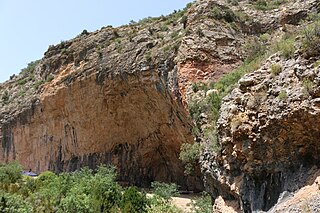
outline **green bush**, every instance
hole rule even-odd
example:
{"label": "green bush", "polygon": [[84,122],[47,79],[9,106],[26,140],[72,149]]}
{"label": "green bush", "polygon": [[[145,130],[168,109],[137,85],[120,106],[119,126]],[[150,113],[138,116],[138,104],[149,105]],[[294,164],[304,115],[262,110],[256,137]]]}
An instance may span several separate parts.
{"label": "green bush", "polygon": [[116,175],[116,171],[114,167],[107,166],[100,166],[97,171],[97,172],[94,176],[90,182],[91,188],[92,186],[91,192],[95,201],[97,204],[98,209],[99,209],[103,212],[112,212],[117,206],[118,208],[120,203],[121,197],[121,188],[115,181]]}
{"label": "green bush", "polygon": [[278,75],[282,70],[282,66],[279,64],[272,64],[271,67],[271,73],[274,75]]}
{"label": "green bush", "polygon": [[287,2],[289,0],[257,0],[256,2],[255,0],[254,7],[258,10],[263,10],[263,11],[275,9],[279,8],[280,5]]}
{"label": "green bush", "polygon": [[247,61],[251,61],[258,57],[258,56],[262,55],[266,52],[266,48],[264,44],[261,43],[258,39],[259,38],[254,38],[251,40],[247,41],[247,42],[244,47],[247,54],[247,58],[246,59]]}
{"label": "green bush", "polygon": [[44,81],[42,80],[40,80],[36,82],[35,83],[33,86],[33,87],[36,91],[40,86],[44,84]]}
{"label": "green bush", "polygon": [[1,191],[0,192],[0,212],[3,213],[32,213],[34,212],[32,206],[28,202],[24,200],[22,196],[15,194],[11,194]]}
{"label": "green bush", "polygon": [[314,82],[307,78],[306,78],[304,79],[303,80],[303,85],[304,89],[306,92],[306,93],[310,94],[313,89],[315,85]]}
{"label": "green bush", "polygon": [[304,50],[307,57],[316,56],[320,55],[320,21],[317,21],[313,24],[312,24],[306,28],[303,32],[303,50]]}
{"label": "green bush", "polygon": [[313,65],[314,68],[316,68],[320,66],[320,60],[317,60]]}
{"label": "green bush", "polygon": [[92,213],[96,212],[93,205],[92,199],[90,194],[85,193],[85,189],[83,187],[79,186],[74,186],[66,195],[66,196],[61,199],[59,207],[57,212],[60,213],[73,213],[77,212],[82,213]]}
{"label": "green bush", "polygon": [[234,22],[237,18],[236,16],[231,9],[227,8],[223,8],[216,6],[214,6],[211,11],[211,15],[214,19],[219,20],[223,19],[227,22],[230,23]]}
{"label": "green bush", "polygon": [[147,211],[147,212],[154,213],[182,213],[182,210],[181,210],[174,205],[173,205],[169,202],[158,195],[154,195],[149,199],[150,203],[150,206],[148,206]]}
{"label": "green bush", "polygon": [[171,199],[172,196],[175,196],[179,194],[177,189],[177,185],[174,183],[164,183],[156,182],[156,181],[151,183],[152,190],[154,194],[159,196],[167,201]]}
{"label": "green bush", "polygon": [[4,104],[8,104],[9,102],[10,96],[8,90],[5,90],[2,96],[2,100]]}
{"label": "green bush", "polygon": [[10,184],[15,183],[22,179],[22,173],[21,175],[22,169],[21,165],[16,162],[10,162],[12,163],[5,164],[1,164],[0,167],[0,181],[1,185],[6,185]]}
{"label": "green bush", "polygon": [[195,213],[212,213],[213,211],[212,199],[210,195],[208,193],[204,192],[201,197],[192,202],[192,211]]}
{"label": "green bush", "polygon": [[186,29],[186,25],[188,20],[187,16],[184,15],[184,17],[183,15],[180,21],[180,23],[184,24],[183,25],[183,28]]}
{"label": "green bush", "polygon": [[127,187],[122,196],[120,204],[121,210],[124,213],[135,213],[146,212],[147,210],[148,205],[148,201],[145,193],[140,193],[136,187]]}
{"label": "green bush", "polygon": [[192,91],[195,93],[199,91],[199,87],[197,83],[193,83],[192,86]]}
{"label": "green bush", "polygon": [[280,52],[282,56],[283,56],[288,59],[293,57],[294,55],[295,49],[295,45],[294,47],[295,42],[293,37],[290,37],[286,38],[277,43],[276,44],[274,48],[275,48],[275,50]]}
{"label": "green bush", "polygon": [[279,92],[278,97],[279,99],[283,101],[287,99],[288,95],[287,95],[286,91],[283,91],[283,90]]}
{"label": "green bush", "polygon": [[21,74],[29,74],[34,73],[36,66],[39,64],[40,60],[35,60],[37,61],[33,61],[29,63],[28,63],[27,67],[21,70]]}
{"label": "green bush", "polygon": [[200,157],[200,150],[201,148],[200,143],[195,143],[191,144],[185,143],[183,145],[182,143],[180,150],[179,158],[184,164],[185,162],[185,173],[187,174],[191,174],[194,169],[195,165],[199,163],[198,162]]}

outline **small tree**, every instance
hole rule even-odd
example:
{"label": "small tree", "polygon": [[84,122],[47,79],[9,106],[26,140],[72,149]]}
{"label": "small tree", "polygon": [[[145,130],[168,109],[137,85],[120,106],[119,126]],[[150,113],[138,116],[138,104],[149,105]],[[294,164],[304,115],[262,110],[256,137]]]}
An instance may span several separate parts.
{"label": "small tree", "polygon": [[187,21],[188,20],[187,16],[182,16],[181,21],[180,19],[180,23],[184,24],[183,25],[183,28],[186,29]]}

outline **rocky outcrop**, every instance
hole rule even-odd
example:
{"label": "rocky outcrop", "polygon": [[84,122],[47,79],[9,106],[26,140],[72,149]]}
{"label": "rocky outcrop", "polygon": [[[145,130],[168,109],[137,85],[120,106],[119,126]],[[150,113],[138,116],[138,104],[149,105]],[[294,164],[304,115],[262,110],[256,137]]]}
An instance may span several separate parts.
{"label": "rocky outcrop", "polygon": [[[117,28],[107,26],[90,34],[85,30],[75,38],[49,47],[43,58],[6,82],[0,85],[0,129],[1,133],[0,162],[17,160],[26,168],[38,172],[49,170],[57,172],[77,170],[84,166],[94,168],[101,163],[116,165],[120,181],[147,187],[154,180],[178,183],[184,189],[203,190],[200,172],[185,177],[183,164],[179,159],[180,145],[184,143],[202,142],[206,149],[200,157],[205,186],[217,203],[224,203],[246,212],[257,211],[280,211],[287,206],[298,208],[306,203],[291,205],[295,198],[293,194],[309,183],[315,186],[319,168],[320,80],[317,54],[305,60],[297,50],[289,60],[278,54],[274,54],[257,70],[244,76],[233,91],[223,99],[217,127],[211,116],[199,110],[217,107],[218,100],[211,100],[214,94],[226,93],[215,88],[207,90],[209,86],[215,83],[223,76],[239,66],[247,55],[251,53],[250,47],[258,53],[275,38],[294,28],[311,12],[319,11],[320,5],[318,0],[296,1],[268,1],[263,7],[277,6],[272,9],[256,9],[264,1],[241,1],[199,0],[181,11],[175,11],[172,15],[155,18],[147,18],[139,22]],[[192,131],[194,125],[186,109],[192,105],[197,110],[197,126],[199,133],[195,136]],[[220,145],[211,149],[205,146],[217,138]],[[317,201],[318,196],[313,187],[308,200]],[[199,85],[207,89],[194,92]],[[192,92],[196,94],[196,101],[192,104]],[[254,46],[248,41],[258,41]],[[228,211],[217,207],[217,211]],[[241,76],[233,76],[232,81]]]}
{"label": "rocky outcrop", "polygon": [[[31,169],[36,172],[51,170],[56,172],[73,171],[85,166],[93,168],[100,164],[111,164],[117,167],[120,181],[141,186],[148,186],[152,180],[175,182],[185,189],[196,190],[202,189],[200,177],[196,176],[190,177],[185,176],[182,162],[178,159],[181,143],[193,143],[193,137],[191,133],[191,125],[187,118],[185,110],[180,101],[178,87],[173,74],[177,72],[176,65],[173,61],[176,55],[176,46],[180,39],[171,40],[170,31],[161,30],[162,19],[149,20],[144,24],[138,24],[117,28],[107,27],[92,33],[85,32],[70,41],[65,41],[56,46],[50,46],[44,57],[32,71],[20,75],[3,84],[1,92],[6,91],[11,97],[3,104],[0,129],[2,133],[0,139],[2,145],[0,155],[0,162],[17,160],[27,169]],[[18,103],[20,86],[25,86],[29,91],[23,107]],[[182,28],[182,23],[169,28],[178,35]],[[173,20],[181,18],[181,15],[167,17]],[[38,81],[42,84],[38,88],[34,86]],[[19,79],[24,80],[20,85]],[[162,50],[166,46],[166,51]]]}
{"label": "rocky outcrop", "polygon": [[208,81],[232,70],[241,60],[243,37],[236,34],[236,30],[229,26],[225,20],[217,20],[208,15],[212,7],[216,5],[213,1],[208,3],[200,1],[166,17],[144,19],[139,22],[117,28],[107,27],[91,33],[84,31],[74,39],[49,47],[43,58],[32,69],[28,69],[1,85],[1,94],[9,93],[9,99],[2,102],[0,127],[2,132],[1,140],[0,161],[5,162],[17,159],[25,168],[40,172],[48,169],[57,172],[76,170],[84,166],[94,167],[102,163],[115,165],[118,169],[119,180],[144,187],[154,180],[177,183],[184,188],[194,190],[202,189],[200,174],[185,176],[183,172],[183,163],[178,159],[181,143],[193,143],[192,124],[187,115],[185,97],[193,82]]}
{"label": "rocky outcrop", "polygon": [[[286,60],[274,54],[259,70],[246,75],[239,81],[238,86],[224,99],[218,124],[219,138],[222,148],[221,153],[215,157],[208,153],[203,155],[203,168],[205,173],[207,186],[215,196],[222,195],[227,199],[238,199],[242,206],[243,211],[248,212],[260,210],[268,210],[277,203],[281,193],[286,191],[290,193],[295,191],[305,185],[307,181],[313,173],[309,171],[320,165],[320,145],[318,139],[320,135],[319,127],[320,123],[319,117],[320,112],[319,101],[320,95],[319,91],[320,85],[319,67],[314,67],[313,62],[299,57],[294,59]],[[279,73],[275,73],[272,68],[275,64],[280,68]]]}

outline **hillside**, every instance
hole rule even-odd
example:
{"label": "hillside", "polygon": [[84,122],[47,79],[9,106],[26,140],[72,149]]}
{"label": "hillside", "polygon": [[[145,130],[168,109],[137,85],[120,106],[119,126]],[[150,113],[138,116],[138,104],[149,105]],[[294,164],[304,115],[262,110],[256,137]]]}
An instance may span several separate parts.
{"label": "hillside", "polygon": [[152,181],[175,182],[184,190],[208,191],[213,199],[216,211],[225,212],[224,208],[231,202],[235,211],[245,212],[266,211],[273,212],[302,211],[318,212],[320,207],[319,180],[320,92],[320,3],[316,0],[279,0],[275,1],[251,0],[199,0],[187,5],[184,9],[162,17],[144,19],[138,22],[116,28],[108,26],[94,32],[84,31],[75,38],[48,48],[43,58],[32,63],[18,75],[0,85],[0,125],[1,135],[0,162],[17,160],[26,168],[38,173],[48,170],[56,172],[74,171],[86,166],[93,169],[102,163],[114,165],[117,169],[119,183],[148,187]]}

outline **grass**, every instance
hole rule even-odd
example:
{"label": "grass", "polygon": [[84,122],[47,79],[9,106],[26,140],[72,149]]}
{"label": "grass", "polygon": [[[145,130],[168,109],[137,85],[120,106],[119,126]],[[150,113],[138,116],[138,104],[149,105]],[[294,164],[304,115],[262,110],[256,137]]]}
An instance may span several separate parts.
{"label": "grass", "polygon": [[276,76],[277,75],[282,71],[282,66],[279,64],[272,64],[271,67],[271,71],[272,75]]}
{"label": "grass", "polygon": [[37,61],[33,61],[29,63],[28,63],[27,67],[22,69],[21,72],[21,74],[30,74],[34,72],[37,65],[39,64],[40,60],[35,60]]}
{"label": "grass", "polygon": [[316,68],[320,66],[320,60],[317,60],[313,65],[314,68]]}
{"label": "grass", "polygon": [[36,90],[45,82],[42,80],[40,80],[36,82],[33,86],[34,89]]}
{"label": "grass", "polygon": [[303,42],[302,46],[305,53],[307,57],[317,56],[320,55],[320,20],[317,20],[312,24],[307,27],[303,32]]}
{"label": "grass", "polygon": [[287,91],[281,90],[278,95],[277,97],[279,97],[277,98],[283,101],[287,99],[288,96],[286,92]]}
{"label": "grass", "polygon": [[222,20],[222,19],[229,23],[235,22],[234,21],[238,18],[237,17],[233,11],[231,9],[227,8],[223,8],[216,6],[214,6],[211,11],[211,17],[217,20]]}
{"label": "grass", "polygon": [[265,11],[276,9],[280,7],[280,5],[284,4],[285,3],[289,1],[287,0],[257,0],[253,5],[255,9]]}
{"label": "grass", "polygon": [[303,81],[303,86],[305,90],[309,93],[312,91],[315,85],[314,82],[307,78],[306,77]]}
{"label": "grass", "polygon": [[295,48],[295,38],[292,36],[285,38],[275,44],[273,47],[276,52],[280,52],[281,55],[287,59],[292,58],[294,56]]}

